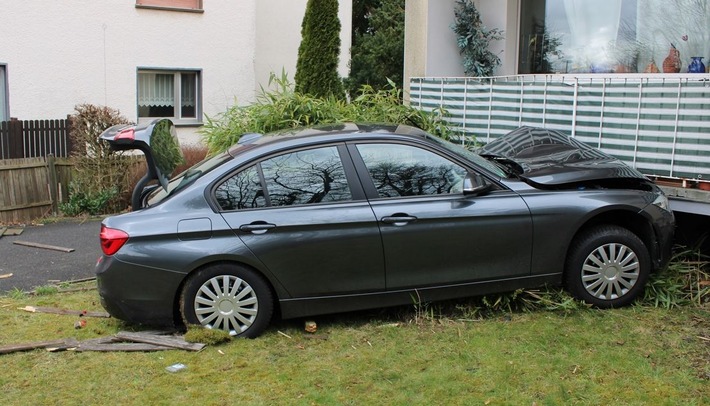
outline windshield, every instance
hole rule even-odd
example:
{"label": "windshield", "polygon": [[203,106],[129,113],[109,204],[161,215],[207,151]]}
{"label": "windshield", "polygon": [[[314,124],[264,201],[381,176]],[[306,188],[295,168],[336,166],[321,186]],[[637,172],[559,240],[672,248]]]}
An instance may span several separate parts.
{"label": "windshield", "polygon": [[233,158],[227,153],[222,153],[202,161],[174,177],[168,183],[167,190],[159,187],[151,192],[147,200],[147,205],[151,206],[160,202],[166,198],[174,194],[178,191],[218,166]]}
{"label": "windshield", "polygon": [[463,157],[494,174],[500,177],[507,177],[506,172],[500,167],[490,162],[479,155],[463,147],[437,137],[430,137],[428,138],[446,149],[454,153]]}

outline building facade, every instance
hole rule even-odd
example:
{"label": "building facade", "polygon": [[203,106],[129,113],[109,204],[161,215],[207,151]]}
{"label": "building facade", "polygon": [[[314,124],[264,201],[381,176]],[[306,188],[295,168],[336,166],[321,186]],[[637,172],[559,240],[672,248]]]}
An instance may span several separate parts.
{"label": "building facade", "polygon": [[[103,105],[118,109],[129,119],[137,122],[162,117],[170,118],[177,124],[179,137],[186,142],[199,142],[198,130],[206,115],[214,117],[236,103],[243,104],[251,102],[261,87],[267,87],[270,73],[286,71],[290,78],[294,76],[302,22],[307,0],[61,0],[34,0],[30,1],[0,0],[3,21],[0,25],[0,121],[14,117],[25,120],[62,118],[73,112],[75,105],[85,103]],[[339,10],[342,25],[340,74],[346,76],[350,42],[351,0],[341,0]]]}

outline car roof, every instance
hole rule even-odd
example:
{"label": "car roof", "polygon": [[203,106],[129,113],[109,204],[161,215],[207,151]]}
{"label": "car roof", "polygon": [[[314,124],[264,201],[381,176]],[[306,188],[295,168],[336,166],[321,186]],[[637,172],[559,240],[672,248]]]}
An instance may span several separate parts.
{"label": "car roof", "polygon": [[297,140],[302,141],[308,138],[313,138],[313,141],[335,141],[342,140],[342,136],[353,135],[361,135],[365,137],[376,134],[380,137],[394,136],[415,138],[420,140],[433,137],[429,134],[418,128],[412,126],[401,124],[357,123],[347,122],[321,125],[305,128],[296,128],[272,132],[264,135],[258,134],[244,134],[238,143],[229,149],[229,154],[233,156],[257,146],[262,146],[267,144],[284,143]]}

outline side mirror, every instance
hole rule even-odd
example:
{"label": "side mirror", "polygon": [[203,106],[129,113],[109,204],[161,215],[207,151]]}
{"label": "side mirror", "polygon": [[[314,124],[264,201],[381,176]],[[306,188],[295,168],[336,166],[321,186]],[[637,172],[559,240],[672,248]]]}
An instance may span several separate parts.
{"label": "side mirror", "polygon": [[464,195],[476,195],[478,196],[487,194],[491,190],[493,185],[485,180],[480,174],[468,173],[465,179],[464,178],[463,191]]}

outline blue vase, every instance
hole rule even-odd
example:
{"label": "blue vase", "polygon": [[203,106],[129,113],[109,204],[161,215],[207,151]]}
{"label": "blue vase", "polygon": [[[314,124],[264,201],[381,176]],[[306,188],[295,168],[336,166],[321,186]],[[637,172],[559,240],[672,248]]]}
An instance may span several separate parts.
{"label": "blue vase", "polygon": [[692,61],[688,67],[688,72],[691,73],[705,73],[706,71],[705,65],[704,65],[702,61],[703,57],[692,57]]}

